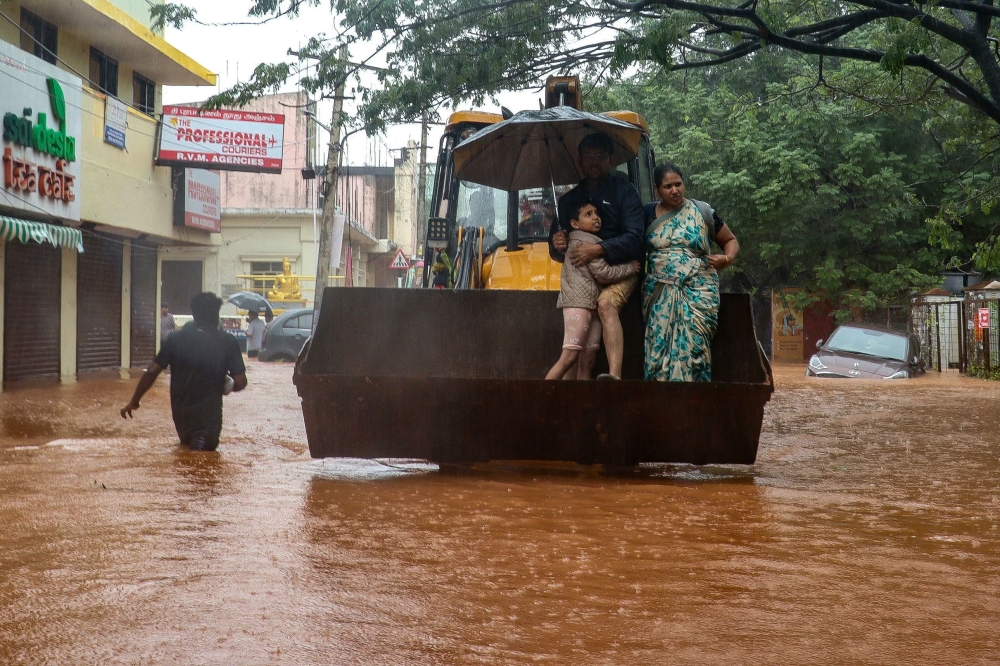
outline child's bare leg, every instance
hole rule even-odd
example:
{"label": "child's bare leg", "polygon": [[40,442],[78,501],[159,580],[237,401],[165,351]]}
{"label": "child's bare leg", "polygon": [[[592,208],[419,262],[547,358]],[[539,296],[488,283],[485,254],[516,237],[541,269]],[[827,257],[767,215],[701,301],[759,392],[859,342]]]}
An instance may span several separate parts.
{"label": "child's bare leg", "polygon": [[607,300],[598,300],[598,310],[604,329],[604,343],[609,365],[609,374],[620,379],[622,370],[624,347],[624,337],[617,307]]}
{"label": "child's bare leg", "polygon": [[602,334],[602,324],[594,311],[592,315],[591,323],[587,338],[577,364],[577,370],[576,379],[585,380],[592,379],[592,372],[596,357],[600,347]]}
{"label": "child's bare leg", "polygon": [[546,375],[545,379],[550,380],[555,380],[560,379],[566,374],[568,370],[576,364],[581,351],[573,349],[563,349],[562,353],[559,359]]}
{"label": "child's bare leg", "polygon": [[563,308],[564,330],[563,350],[559,360],[550,370],[545,379],[562,379],[578,362],[580,354],[588,337],[588,333],[592,317],[590,311],[582,308]]}

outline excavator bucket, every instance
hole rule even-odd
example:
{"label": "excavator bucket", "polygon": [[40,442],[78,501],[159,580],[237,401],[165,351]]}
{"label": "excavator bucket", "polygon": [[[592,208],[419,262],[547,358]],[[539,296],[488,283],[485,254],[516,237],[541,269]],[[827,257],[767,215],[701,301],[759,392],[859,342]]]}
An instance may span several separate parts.
{"label": "excavator bucket", "polygon": [[770,367],[754,334],[749,297],[744,294],[723,294],[713,348],[713,381],[704,384],[642,381],[643,325],[637,297],[621,313],[626,342],[623,381],[546,381],[541,379],[559,356],[564,328],[554,292],[537,291],[334,288],[324,291],[321,316],[313,339],[296,364],[295,380],[302,404],[312,457],[415,458],[446,464],[478,463],[502,460],[546,460],[628,467],[647,462],[752,464],[756,457],[764,407],[774,390]]}

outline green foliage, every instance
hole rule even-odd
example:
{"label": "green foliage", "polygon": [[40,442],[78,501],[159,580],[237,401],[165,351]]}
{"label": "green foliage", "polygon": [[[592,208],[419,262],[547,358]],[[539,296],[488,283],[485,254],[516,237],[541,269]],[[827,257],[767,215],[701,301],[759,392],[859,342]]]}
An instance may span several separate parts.
{"label": "green foliage", "polygon": [[913,115],[892,119],[858,103],[855,98],[815,86],[808,66],[796,57],[759,55],[723,73],[688,73],[686,79],[676,75],[649,74],[596,91],[587,102],[600,109],[632,108],[642,113],[650,125],[658,158],[671,160],[686,168],[690,195],[711,202],[728,222],[742,245],[741,259],[728,276],[737,289],[790,285],[804,287],[802,307],[823,298],[830,300],[843,320],[859,309],[870,310],[902,301],[911,290],[939,285],[941,269],[968,259],[997,217],[981,215],[975,218],[956,214],[955,203],[964,197],[972,156],[942,149],[940,137],[922,131],[921,118]]}

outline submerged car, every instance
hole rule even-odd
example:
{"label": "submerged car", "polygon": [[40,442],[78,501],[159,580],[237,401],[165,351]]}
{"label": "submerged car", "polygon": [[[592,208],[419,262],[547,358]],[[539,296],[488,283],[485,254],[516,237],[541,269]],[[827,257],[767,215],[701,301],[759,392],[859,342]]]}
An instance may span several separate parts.
{"label": "submerged car", "polygon": [[911,334],[858,324],[840,325],[827,340],[819,342],[817,352],[809,360],[806,375],[818,377],[877,379],[900,379],[912,377],[925,372],[924,364],[920,357],[919,344],[916,337]]}
{"label": "submerged car", "polygon": [[258,359],[262,361],[294,361],[312,333],[313,315],[313,309],[292,309],[284,312],[276,317],[266,329]]}

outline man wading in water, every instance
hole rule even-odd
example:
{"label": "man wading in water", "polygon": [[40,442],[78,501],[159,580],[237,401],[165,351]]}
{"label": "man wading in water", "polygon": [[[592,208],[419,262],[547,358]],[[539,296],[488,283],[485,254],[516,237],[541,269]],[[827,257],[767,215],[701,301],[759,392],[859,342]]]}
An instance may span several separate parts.
{"label": "man wading in water", "polygon": [[121,409],[121,418],[130,418],[140,406],[140,401],[165,367],[171,367],[170,395],[173,420],[181,442],[193,450],[212,451],[217,448],[222,425],[222,400],[224,393],[228,393],[228,379],[232,380],[232,390],[241,392],[247,385],[246,371],[239,345],[233,336],[219,330],[219,312],[223,301],[213,293],[206,292],[196,295],[191,303],[194,324],[173,333],[162,343],[160,351],[141,377],[130,403]]}

